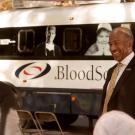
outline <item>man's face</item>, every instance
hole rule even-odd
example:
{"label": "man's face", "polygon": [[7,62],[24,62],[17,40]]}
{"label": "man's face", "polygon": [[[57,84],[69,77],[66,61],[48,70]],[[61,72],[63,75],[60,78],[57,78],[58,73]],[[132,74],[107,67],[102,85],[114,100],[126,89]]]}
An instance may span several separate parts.
{"label": "man's face", "polygon": [[55,29],[51,29],[50,32],[50,41],[53,41],[55,39],[56,33]]}
{"label": "man's face", "polygon": [[129,38],[127,38],[124,34],[118,33],[112,33],[109,38],[110,52],[111,50],[112,55],[114,58],[116,60],[120,62],[121,61],[127,56],[129,55],[132,49],[131,44],[129,43],[131,43]]}

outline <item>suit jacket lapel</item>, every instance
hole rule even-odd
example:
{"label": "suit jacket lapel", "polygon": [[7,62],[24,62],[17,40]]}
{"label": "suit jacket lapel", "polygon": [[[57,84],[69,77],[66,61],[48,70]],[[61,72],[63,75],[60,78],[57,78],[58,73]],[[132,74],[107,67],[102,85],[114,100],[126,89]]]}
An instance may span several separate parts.
{"label": "suit jacket lapel", "polygon": [[[114,66],[110,69],[108,71],[107,76],[103,89],[102,99],[101,104],[103,106],[105,98],[108,85],[109,81],[110,81],[111,77],[113,71],[116,66],[117,65]],[[101,110],[102,110],[102,109],[101,108]]]}
{"label": "suit jacket lapel", "polygon": [[129,76],[132,72],[132,71],[135,67],[135,55],[129,64],[125,69],[117,83],[114,90],[112,96],[111,97],[112,99],[114,95],[115,97],[115,95],[118,91],[122,85],[122,83],[127,81]]}

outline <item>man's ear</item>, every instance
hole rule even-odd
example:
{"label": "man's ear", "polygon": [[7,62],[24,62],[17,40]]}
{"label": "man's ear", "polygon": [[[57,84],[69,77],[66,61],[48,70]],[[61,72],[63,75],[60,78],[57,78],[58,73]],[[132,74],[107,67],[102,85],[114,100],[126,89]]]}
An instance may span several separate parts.
{"label": "man's ear", "polygon": [[129,50],[130,48],[132,52],[133,48],[133,40],[129,39],[128,44],[127,43]]}

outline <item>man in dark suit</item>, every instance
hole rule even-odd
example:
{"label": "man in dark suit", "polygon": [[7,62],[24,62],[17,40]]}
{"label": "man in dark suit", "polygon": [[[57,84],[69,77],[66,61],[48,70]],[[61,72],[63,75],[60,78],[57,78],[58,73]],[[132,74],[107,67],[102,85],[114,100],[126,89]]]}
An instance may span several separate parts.
{"label": "man in dark suit", "polygon": [[115,60],[119,62],[117,63],[122,63],[123,66],[119,69],[119,72],[115,81],[115,84],[113,88],[113,91],[107,103],[107,106],[106,111],[104,111],[105,101],[108,95],[107,93],[109,92],[109,84],[110,84],[113,72],[116,67],[117,64],[111,68],[110,68],[108,72],[106,81],[104,85],[103,92],[103,99],[101,105],[102,113],[104,113],[107,111],[115,110],[119,110],[125,112],[134,118],[135,118],[135,58],[133,50],[133,42],[134,40],[132,32],[131,33],[130,29],[122,27],[117,27],[119,28],[115,28],[110,34],[109,41],[110,46],[110,50],[114,59]]}

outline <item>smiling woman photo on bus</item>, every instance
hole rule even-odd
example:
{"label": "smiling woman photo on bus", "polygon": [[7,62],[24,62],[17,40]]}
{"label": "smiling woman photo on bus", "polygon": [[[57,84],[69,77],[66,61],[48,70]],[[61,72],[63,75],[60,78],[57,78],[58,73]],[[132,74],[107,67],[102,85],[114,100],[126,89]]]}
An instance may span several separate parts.
{"label": "smiling woman photo on bus", "polygon": [[109,47],[108,40],[109,42],[109,34],[112,30],[112,29],[111,25],[107,23],[102,23],[104,24],[99,24],[96,32],[97,33],[97,37],[96,42],[89,47],[85,54],[86,56],[91,55],[103,55],[107,56],[111,55],[111,53]]}
{"label": "smiling woman photo on bus", "polygon": [[54,26],[48,26],[46,29],[46,35],[45,50],[45,55],[48,56],[60,56],[61,54],[61,50],[59,46],[54,43],[54,40],[56,36],[56,27]]}

